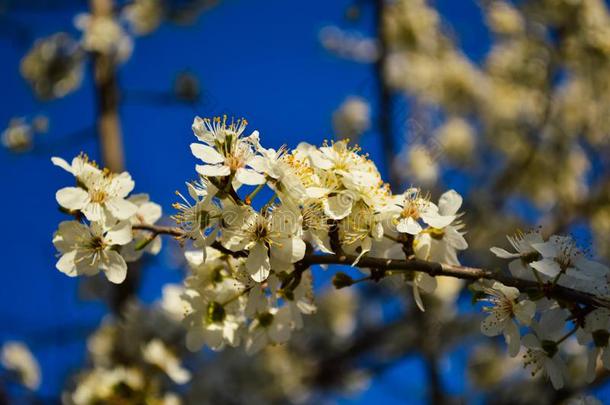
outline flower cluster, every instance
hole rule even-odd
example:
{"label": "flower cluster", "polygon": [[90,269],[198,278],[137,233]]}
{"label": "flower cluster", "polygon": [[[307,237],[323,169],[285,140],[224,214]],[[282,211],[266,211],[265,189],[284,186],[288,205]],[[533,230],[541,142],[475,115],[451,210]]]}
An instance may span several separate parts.
{"label": "flower cluster", "polygon": [[[375,257],[405,259],[404,246],[409,246],[413,257],[457,264],[457,251],[468,247],[461,231],[458,212],[462,199],[454,190],[444,193],[437,206],[415,187],[400,195],[392,195],[373,162],[345,140],[325,144],[318,148],[302,142],[291,152],[283,147],[278,150],[263,148],[257,130],[245,136],[245,120],[229,120],[225,117],[212,119],[195,118],[193,131],[200,142],[191,144],[191,151],[202,163],[195,167],[201,179],[187,185],[190,197],[174,205],[179,211],[174,217],[198,251],[187,251],[187,260],[193,270],[186,282],[186,290],[183,296],[187,307],[188,347],[195,350],[205,344],[216,349],[245,342],[247,352],[255,352],[269,343],[285,343],[292,331],[302,325],[302,314],[314,313],[312,274],[306,270],[314,263],[308,258],[316,252],[345,255],[354,266],[366,255],[375,252]],[[419,291],[433,292],[436,279],[424,274],[411,275],[407,281],[413,285],[418,306],[423,307]],[[254,199],[267,184],[271,197],[257,208]],[[255,188],[242,198],[238,192],[247,187]]]}
{"label": "flower cluster", "polygon": [[510,259],[509,268],[512,275],[521,279],[536,281],[542,284],[549,283],[575,289],[584,292],[593,294],[601,298],[610,298],[609,282],[610,270],[607,266],[589,259],[584,251],[579,248],[574,239],[568,236],[551,235],[546,241],[538,229],[522,234],[507,238],[516,252],[509,252],[504,249],[496,247],[491,248],[492,253],[503,259]]}
{"label": "flower cluster", "polygon": [[90,13],[78,13],[74,19],[74,26],[83,33],[79,41],[63,31],[36,41],[21,61],[20,72],[40,99],[47,100],[64,97],[80,87],[83,76],[84,63],[88,52],[107,56],[113,64],[122,63],[130,58],[134,47],[132,35],[146,35],[156,30],[167,15],[162,0],[136,0],[114,10],[111,6],[112,2],[98,2],[95,9]]}
{"label": "flower cluster", "polygon": [[[292,152],[283,147],[278,150],[263,148],[257,130],[245,136],[246,120],[204,119],[196,117],[192,127],[199,142],[191,144],[192,154],[201,161],[195,168],[199,176],[197,181],[187,183],[188,195],[173,206],[178,210],[173,217],[179,226],[170,233],[193,246],[185,254],[192,272],[185,282],[183,301],[188,347],[196,351],[204,344],[215,349],[244,342],[248,352],[258,351],[269,343],[283,343],[303,324],[302,315],[315,312],[310,268],[323,253],[356,267],[364,257],[431,260],[458,265],[457,252],[467,247],[458,213],[463,198],[453,190],[444,193],[436,204],[416,187],[394,196],[383,182],[374,163],[346,140],[328,143],[318,148],[302,142]],[[81,154],[69,164],[58,157],[52,161],[76,177],[76,186],[62,188],[56,195],[59,206],[77,219],[61,223],[53,241],[61,255],[56,267],[69,276],[90,275],[103,271],[111,282],[120,283],[126,278],[126,261],[138,260],[144,250],[157,254],[161,246],[153,225],[161,217],[161,209],[144,195],[129,195],[135,185],[128,173],[113,173],[100,169]],[[436,286],[436,279],[428,274],[409,271],[388,272],[385,276],[401,273],[401,281],[412,285],[416,302],[423,309],[420,291],[432,293]]]}
{"label": "flower cluster", "polygon": [[56,157],[52,158],[52,162],[74,176],[77,186],[61,188],[56,194],[56,199],[61,208],[74,217],[74,220],[61,222],[52,242],[61,255],[56,265],[57,269],[69,276],[86,275],[93,275],[102,270],[110,282],[122,283],[127,273],[127,261],[137,260],[144,249],[156,255],[160,248],[160,242],[138,231],[132,229],[133,225],[154,224],[161,216],[161,207],[149,201],[145,194],[128,196],[135,184],[127,172],[117,174],[101,169],[83,154],[74,158],[71,163]]}
{"label": "flower cluster", "polygon": [[[61,255],[56,268],[70,276],[94,274],[102,270],[111,282],[122,283],[127,273],[126,261],[139,259],[143,251],[157,253],[160,248],[159,234],[172,235],[182,243],[190,272],[183,286],[167,288],[167,314],[182,319],[187,349],[198,352],[204,345],[215,350],[243,344],[247,353],[255,353],[269,345],[285,344],[304,323],[303,316],[316,312],[311,266],[329,264],[351,265],[367,273],[358,281],[345,273],[336,273],[333,283],[338,289],[366,280],[378,281],[386,277],[411,286],[416,305],[424,311],[422,292],[431,294],[446,275],[476,280],[474,287],[487,315],[481,326],[482,333],[489,336],[503,335],[513,358],[523,349],[525,365],[535,374],[543,369],[556,387],[562,387],[566,369],[559,346],[569,339],[589,347],[589,378],[593,377],[598,358],[609,367],[610,305],[609,268],[589,259],[572,238],[555,235],[545,239],[538,230],[508,238],[515,252],[495,247],[490,250],[500,258],[509,259],[510,275],[459,266],[458,253],[468,248],[461,219],[462,197],[454,190],[445,191],[435,203],[419,188],[412,187],[400,194],[392,194],[372,161],[346,139],[317,146],[301,143],[292,151],[283,146],[277,150],[263,147],[257,130],[246,135],[247,121],[223,118],[203,119],[196,117],[191,128],[198,141],[191,144],[198,180],[186,183],[188,194],[174,204],[176,228],[154,226],[161,215],[160,207],[143,194],[129,195],[135,185],[129,174],[103,171],[81,154],[70,163],[55,157],[52,162],[75,176],[77,186],[60,189],[56,196],[59,205],[76,219],[61,223],[53,241]],[[139,354],[145,363],[161,368],[176,384],[186,380],[189,374],[163,345],[149,336]],[[119,370],[117,375],[127,378],[127,370]],[[523,327],[530,331],[521,339]]]}
{"label": "flower cluster", "polygon": [[134,301],[125,308],[120,321],[110,316],[104,319],[101,326],[88,338],[89,366],[73,376],[74,385],[64,393],[64,403],[72,405],[84,405],[100,403],[146,403],[162,405],[178,405],[182,402],[176,393],[180,387],[191,380],[191,372],[184,367],[182,358],[187,352],[182,346],[183,331],[179,323],[165,307],[167,303],[165,298],[148,309]]}
{"label": "flower cluster", "polygon": [[[567,368],[560,349],[563,342],[576,340],[582,345],[590,348],[588,359],[587,380],[592,381],[595,376],[598,358],[602,358],[603,366],[610,369],[610,350],[607,350],[610,333],[610,310],[604,307],[596,308],[561,299],[548,299],[547,293],[558,285],[601,299],[609,299],[608,286],[609,268],[599,263],[589,260],[571,237],[554,235],[545,240],[538,229],[508,238],[515,252],[496,247],[490,249],[498,257],[511,260],[508,266],[511,274],[518,280],[527,282],[533,287],[520,289],[506,286],[499,282],[480,282],[475,285],[483,297],[479,300],[489,304],[483,309],[490,314],[481,324],[481,331],[488,336],[504,335],[511,356],[517,356],[522,345],[524,365],[531,368],[532,376],[544,371],[556,389],[563,387],[567,374]],[[521,339],[520,332],[521,327],[530,327],[530,332]],[[573,327],[567,331],[566,325],[571,323]]]}
{"label": "flower cluster", "polygon": [[20,69],[23,76],[30,84],[38,96],[43,99],[61,98],[71,92],[80,85],[83,73],[83,61],[84,55],[76,40],[65,33],[57,33],[47,38],[43,38],[35,42],[32,48],[22,60]]}

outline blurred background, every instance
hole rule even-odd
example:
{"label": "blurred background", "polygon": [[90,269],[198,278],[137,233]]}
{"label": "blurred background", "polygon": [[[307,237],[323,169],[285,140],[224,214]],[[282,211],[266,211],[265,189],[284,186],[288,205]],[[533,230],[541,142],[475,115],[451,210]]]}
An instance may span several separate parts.
{"label": "blurred background", "polygon": [[[487,248],[506,245],[505,235],[539,226],[546,232],[569,232],[594,256],[607,263],[610,258],[610,172],[609,168],[610,94],[610,16],[603,0],[435,0],[352,0],[293,2],[274,0],[139,0],[114,2],[109,13],[117,27],[92,34],[82,13],[104,13],[85,0],[0,0],[0,126],[4,148],[0,152],[4,232],[0,236],[4,263],[0,294],[0,344],[18,340],[28,346],[40,367],[40,382],[24,389],[7,369],[0,373],[1,401],[8,403],[62,403],[69,403],[77,378],[93,366],[99,330],[111,328],[117,341],[150,340],[165,324],[153,322],[166,284],[181,282],[187,272],[178,244],[168,239],[159,255],[146,257],[136,278],[124,292],[110,291],[105,279],[70,279],[56,270],[52,235],[64,215],[56,208],[55,192],[72,180],[50,162],[51,155],[69,159],[83,151],[94,160],[129,170],[136,183],[135,192],[145,192],[164,208],[161,223],[169,224],[176,191],[195,178],[189,144],[194,140],[190,127],[195,115],[245,117],[267,148],[348,137],[368,152],[396,194],[414,184],[430,190],[434,199],[451,187],[463,195],[469,252],[460,259],[464,265],[500,267]],[[610,405],[610,385],[603,371],[590,387],[583,380],[584,356],[575,345],[570,364],[571,377],[564,389],[556,393],[545,380],[530,380],[519,362],[508,357],[502,341],[479,335],[480,313],[463,284],[444,279],[434,296],[426,297],[426,318],[415,309],[409,289],[379,282],[334,292],[328,274],[316,272],[319,311],[286,347],[272,348],[250,358],[239,349],[184,355],[183,362],[194,373],[191,383],[171,389],[186,403],[381,403],[388,404],[497,403],[560,404],[584,393],[592,393]],[[122,131],[124,162],[104,155],[98,125],[109,117]],[[97,34],[113,54],[91,47]]]}

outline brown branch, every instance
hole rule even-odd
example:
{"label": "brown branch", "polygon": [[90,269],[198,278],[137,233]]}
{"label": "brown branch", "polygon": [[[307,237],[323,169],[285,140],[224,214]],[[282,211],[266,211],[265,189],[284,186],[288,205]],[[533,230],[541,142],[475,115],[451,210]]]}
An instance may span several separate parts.
{"label": "brown branch", "polygon": [[[104,166],[113,172],[122,172],[125,168],[120,120],[118,112],[119,98],[119,92],[116,73],[116,63],[114,55],[93,53],[92,57],[95,87],[98,107],[97,127],[101,150],[101,155]],[[90,0],[92,18],[103,18],[113,16],[114,0]]]}
{"label": "brown branch", "polygon": [[[116,63],[114,55],[93,52],[92,56],[93,76],[97,101],[97,127],[103,165],[112,172],[121,173],[125,168],[120,120],[118,111],[119,101],[119,91],[116,73]],[[139,283],[140,273],[140,262],[129,263],[129,269],[126,280],[112,289],[110,297],[110,305],[113,311],[120,314],[125,304],[134,295]],[[114,12],[114,0],[90,0],[90,6],[92,18],[101,18],[112,17]]]}
{"label": "brown branch", "polygon": [[379,55],[374,67],[374,75],[377,82],[378,98],[378,127],[380,135],[389,177],[389,182],[392,190],[397,191],[400,185],[400,181],[397,175],[394,164],[396,149],[392,125],[393,102],[391,92],[385,80],[385,74],[387,62],[387,45],[384,33],[384,12],[385,0],[374,0],[374,16],[376,23],[376,35],[378,43]]}
{"label": "brown branch", "polygon": [[[498,281],[505,285],[514,287],[523,292],[537,293],[542,291],[548,297],[589,306],[610,308],[610,301],[587,293],[558,285],[546,284],[542,285],[535,281],[514,278],[510,274],[478,268],[432,262],[415,258],[404,260],[368,257],[364,256],[358,262],[357,267],[364,268],[378,269],[384,271],[386,275],[397,272],[410,271],[424,272],[433,276],[445,276],[472,281],[484,279]],[[357,256],[345,254],[338,255],[334,254],[321,254],[309,253],[297,264],[308,267],[314,265],[327,264],[350,265],[356,261]],[[158,235],[165,234],[176,237],[186,237],[185,232],[179,228],[148,225],[134,225],[133,229],[147,230]],[[218,241],[211,246],[227,254],[237,257],[244,257],[247,253],[243,251],[233,252],[223,247]]]}
{"label": "brown branch", "polygon": [[137,230],[141,230],[150,232],[154,234],[154,236],[161,235],[165,235],[172,236],[178,238],[184,238],[186,235],[184,231],[180,228],[176,227],[169,227],[159,226],[144,224],[137,224],[132,226],[132,229]]}

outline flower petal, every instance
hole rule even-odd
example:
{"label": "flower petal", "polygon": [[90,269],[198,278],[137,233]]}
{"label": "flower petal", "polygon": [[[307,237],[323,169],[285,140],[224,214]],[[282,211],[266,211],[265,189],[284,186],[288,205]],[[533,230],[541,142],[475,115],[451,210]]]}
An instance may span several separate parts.
{"label": "flower petal", "polygon": [[125,245],[129,243],[133,239],[132,232],[131,224],[127,221],[123,221],[118,223],[107,231],[104,238],[107,243],[111,245]]}
{"label": "flower petal", "polygon": [[438,205],[439,213],[444,216],[451,215],[455,215],[461,206],[463,201],[461,195],[454,190],[449,190],[441,195]]}
{"label": "flower petal", "polygon": [[128,172],[123,172],[118,175],[113,177],[108,188],[109,194],[119,197],[123,198],[127,196],[135,187],[135,183]]}
{"label": "flower petal", "polygon": [[51,160],[53,164],[59,167],[72,174],[74,174],[71,166],[68,162],[61,158],[57,157],[51,157]]}
{"label": "flower petal", "polygon": [[480,329],[483,334],[487,336],[495,336],[499,335],[502,331],[504,324],[502,320],[498,316],[494,311],[481,322]]}
{"label": "flower petal", "polygon": [[514,309],[515,315],[520,324],[527,326],[530,324],[532,319],[535,314],[536,306],[535,302],[528,300],[523,300],[516,305]]}
{"label": "flower petal", "polygon": [[86,206],[89,201],[89,197],[88,193],[84,189],[77,187],[66,187],[61,189],[56,192],[56,199],[59,205],[66,209],[71,210],[82,210]]}
{"label": "flower petal", "polygon": [[547,358],[545,361],[545,369],[547,374],[551,380],[553,387],[557,390],[563,388],[564,384],[562,372],[559,366],[553,359]]}
{"label": "flower petal", "polygon": [[455,216],[451,215],[445,216],[439,215],[435,213],[422,213],[421,217],[424,222],[429,225],[435,228],[440,229],[444,228],[451,224],[455,220]]}
{"label": "flower petal", "polygon": [[218,176],[227,176],[232,172],[228,166],[202,165],[196,165],[196,170],[200,175],[213,177]]}
{"label": "flower petal", "polygon": [[236,171],[236,179],[243,184],[250,185],[257,185],[262,184],[266,182],[265,176],[251,169],[241,168]]}
{"label": "flower petal", "polygon": [[324,212],[329,218],[337,220],[342,219],[349,215],[352,209],[353,200],[349,194],[338,194],[328,198],[323,202]]}
{"label": "flower petal", "polygon": [[105,215],[103,207],[98,203],[88,203],[82,210],[82,211],[86,218],[90,221],[101,221],[105,220]]}
{"label": "flower petal", "polygon": [[561,270],[559,264],[555,261],[546,257],[545,259],[538,261],[530,263],[530,266],[546,276],[553,277],[560,273]]}
{"label": "flower petal", "polygon": [[498,257],[500,258],[507,259],[520,257],[520,253],[511,253],[507,251],[504,249],[497,247],[494,247],[490,248],[490,251]]}
{"label": "flower petal", "polygon": [[209,146],[203,144],[197,143],[191,143],[190,147],[192,154],[197,158],[208,164],[216,164],[224,162],[225,158],[217,151],[213,148]]}
{"label": "flower petal", "polygon": [[56,264],[56,268],[63,273],[70,277],[75,277],[79,274],[75,263],[75,259],[77,251],[73,250],[62,255]]}
{"label": "flower petal", "polygon": [[119,253],[115,251],[110,250],[105,253],[105,259],[101,262],[100,267],[104,272],[106,276],[109,281],[115,284],[120,284],[125,280],[127,273],[127,265],[124,259]]}
{"label": "flower petal", "polygon": [[301,238],[297,237],[292,237],[290,238],[282,238],[277,240],[278,244],[278,247],[272,247],[271,252],[272,256],[283,262],[288,263],[295,263],[303,258],[305,254],[306,247],[305,243]]}
{"label": "flower petal", "polygon": [[402,218],[398,223],[396,228],[398,232],[411,234],[412,235],[416,235],[420,233],[423,229],[421,225],[411,217],[406,218]]}
{"label": "flower petal", "polygon": [[252,247],[246,260],[246,268],[250,274],[253,280],[260,283],[266,280],[270,273],[270,265],[267,248],[263,243],[258,242]]}
{"label": "flower petal", "polygon": [[187,332],[186,339],[186,346],[188,350],[192,352],[196,352],[202,349],[202,348],[205,343],[205,337],[201,330],[192,330],[192,329]]}
{"label": "flower petal", "polygon": [[114,198],[108,200],[105,205],[108,210],[116,219],[123,220],[127,219],[135,215],[138,209],[136,205],[129,201],[122,198]]}

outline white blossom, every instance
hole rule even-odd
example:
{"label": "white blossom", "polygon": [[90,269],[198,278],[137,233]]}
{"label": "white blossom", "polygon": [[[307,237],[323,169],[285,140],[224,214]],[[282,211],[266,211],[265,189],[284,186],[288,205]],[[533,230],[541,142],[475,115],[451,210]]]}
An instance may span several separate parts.
{"label": "white blossom", "polygon": [[567,318],[565,311],[561,309],[553,309],[544,313],[539,321],[532,323],[533,332],[523,337],[522,341],[526,348],[524,356],[524,365],[531,367],[532,376],[542,372],[549,377],[555,389],[560,389],[563,387],[566,374],[566,366],[559,353],[557,341],[561,336],[566,318]]}
{"label": "white blossom", "polygon": [[114,219],[125,220],[136,214],[138,206],[126,199],[127,195],[133,190],[135,184],[127,172],[116,174],[99,169],[84,156],[78,156],[72,160],[71,166],[62,158],[52,157],[52,162],[75,176],[77,181],[77,187],[66,187],[59,190],[56,194],[56,199],[60,206],[71,211],[81,211],[88,220],[106,222]]}
{"label": "white blossom", "polygon": [[93,15],[86,13],[81,13],[76,16],[74,20],[74,25],[84,33],[81,42],[84,49],[91,52],[95,52],[113,57],[118,62],[123,62],[130,58],[133,48],[133,44],[132,40],[127,34],[117,19],[109,15]]}
{"label": "white blossom", "polygon": [[508,252],[504,249],[496,247],[490,248],[490,251],[500,258],[507,259],[512,259],[508,267],[513,276],[524,279],[534,279],[533,268],[529,266],[531,263],[539,260],[541,256],[537,249],[533,246],[544,242],[544,241],[538,229],[525,233],[519,233],[514,236],[507,236],[508,241],[516,251],[515,253]]}
{"label": "white blossom", "polygon": [[441,195],[438,205],[438,213],[440,217],[448,218],[453,217],[452,221],[444,227],[440,227],[431,226],[424,231],[420,232],[416,241],[420,250],[424,250],[424,245],[427,252],[424,257],[427,260],[436,262],[456,265],[460,265],[457,255],[457,251],[468,249],[468,244],[461,231],[463,224],[457,219],[462,215],[458,211],[462,203],[462,197],[454,190],[449,190]]}
{"label": "white blossom", "polygon": [[[183,202],[174,203],[173,207],[180,211],[172,217],[180,227],[186,232],[186,236],[194,241],[196,246],[202,248],[204,255],[206,251],[205,247],[210,245],[217,237],[219,232],[222,227],[223,222],[228,221],[229,225],[235,220],[230,213],[236,209],[229,205],[222,207],[220,203],[215,199],[218,189],[206,180],[203,180],[199,183],[187,183],[188,193],[195,203],[192,203],[181,194],[177,193],[181,198]],[[228,212],[224,210],[230,208]]]}
{"label": "white blossom", "polygon": [[425,224],[434,228],[442,229],[452,223],[456,218],[456,214],[450,214],[444,215],[439,212],[439,208],[427,198],[423,197],[419,188],[410,188],[403,194],[402,199],[395,204],[400,210],[395,220],[396,224],[396,231],[412,235],[418,235],[423,229],[421,221]]}
{"label": "white blossom", "polygon": [[245,265],[253,280],[259,282],[266,280],[271,271],[272,261],[278,269],[287,269],[294,263],[302,259],[305,253],[305,244],[298,232],[300,226],[299,221],[299,213],[294,211],[293,207],[283,205],[259,214],[248,206],[242,210],[242,217],[243,225],[234,231],[226,241],[226,246],[233,250],[239,250],[244,249],[249,250]]}
{"label": "white blossom", "polygon": [[213,121],[197,117],[193,124],[193,130],[198,139],[204,143],[191,143],[191,151],[195,157],[203,161],[204,165],[197,165],[196,170],[201,176],[220,177],[230,176],[236,189],[240,184],[255,185],[265,183],[265,176],[248,166],[256,160],[255,147],[258,142],[258,132],[254,131],[251,135],[245,138],[241,136],[247,125],[247,121],[239,120],[228,123],[225,116],[224,119],[216,118]]}
{"label": "white blossom", "polygon": [[530,266],[546,276],[553,278],[560,277],[565,274],[567,276],[574,279],[587,281],[607,275],[610,271],[607,267],[586,258],[584,254],[576,245],[575,241],[570,236],[562,236],[552,235],[547,242],[533,244],[532,246],[542,255],[542,259],[531,263]]}
{"label": "white blossom", "polygon": [[291,327],[292,317],[288,307],[283,307],[279,309],[275,308],[270,308],[269,312],[260,313],[250,325],[246,342],[246,352],[250,354],[256,353],[262,349],[270,343],[275,344],[281,344],[287,342],[291,335]]}
{"label": "white blossom", "polygon": [[509,349],[509,353],[511,357],[515,357],[521,348],[519,326],[516,321],[520,324],[526,326],[530,325],[536,309],[535,303],[526,299],[518,300],[520,293],[517,288],[506,286],[498,282],[494,282],[490,287],[482,289],[488,296],[480,300],[490,304],[490,306],[484,307],[484,311],[490,313],[481,324],[481,332],[488,336],[495,336],[503,334]]}
{"label": "white blossom", "polygon": [[126,221],[120,222],[107,229],[97,222],[93,222],[88,226],[77,221],[65,221],[60,223],[59,228],[53,239],[53,243],[61,255],[56,265],[57,269],[71,277],[79,275],[96,275],[101,269],[110,282],[117,283],[123,282],[127,273],[127,265],[123,257],[117,252],[117,248],[130,242],[132,238],[131,225]]}

